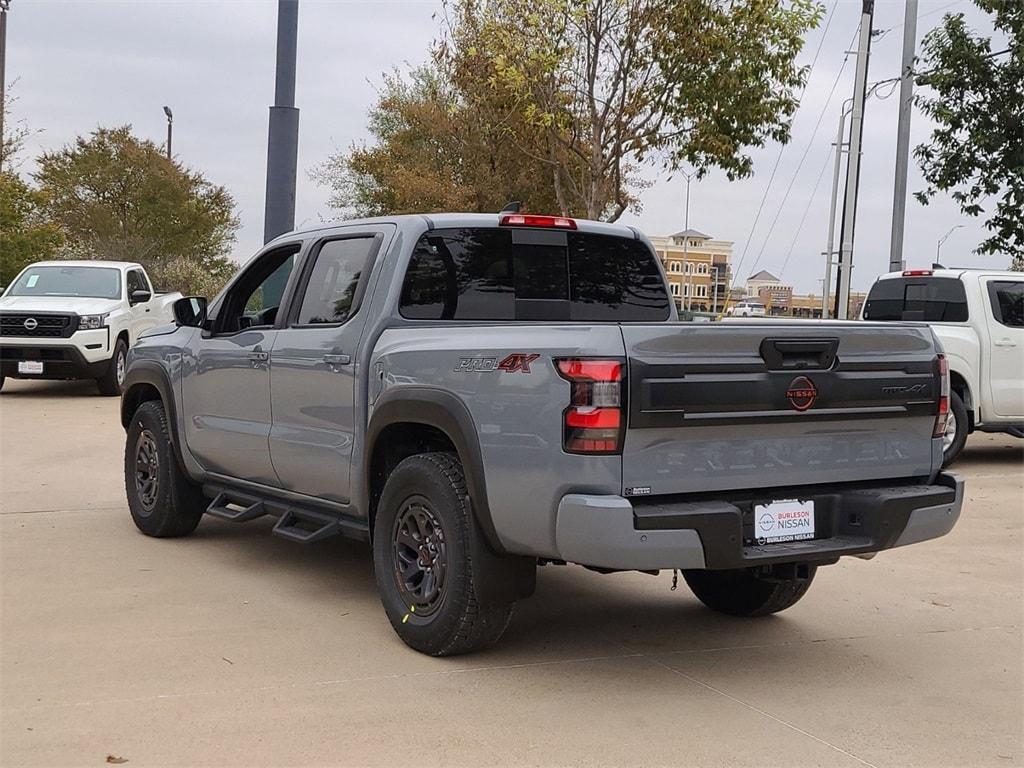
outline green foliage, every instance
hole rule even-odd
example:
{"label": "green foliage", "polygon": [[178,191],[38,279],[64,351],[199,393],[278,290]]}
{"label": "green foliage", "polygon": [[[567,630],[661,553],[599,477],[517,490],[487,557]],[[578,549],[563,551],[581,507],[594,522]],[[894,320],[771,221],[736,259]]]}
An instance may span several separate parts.
{"label": "green foliage", "polygon": [[940,191],[951,194],[965,216],[984,216],[989,236],[975,249],[978,253],[1011,255],[1014,269],[1024,270],[1024,97],[1021,90],[1024,79],[1024,4],[1019,0],[973,0],[983,10],[992,15],[995,28],[1008,42],[994,50],[992,38],[978,35],[967,27],[963,14],[946,14],[942,25],[924,37],[918,83],[928,89],[915,99],[921,110],[937,124],[928,142],[916,147],[915,153],[928,187],[915,195],[925,205]]}
{"label": "green foliage", "polygon": [[233,265],[226,259],[238,222],[234,215],[234,203],[228,191],[207,181],[202,175],[166,158],[155,143],[132,136],[130,125],[111,129],[101,128],[56,152],[44,153],[39,159],[34,177],[45,198],[45,214],[66,233],[68,251],[79,257],[138,262],[144,264],[159,287],[193,293],[202,287],[207,295],[233,271]]}
{"label": "green foliage", "polygon": [[806,72],[794,64],[806,31],[818,23],[822,8],[812,0],[540,0],[525,5],[516,0],[450,0],[446,7],[444,36],[433,47],[431,62],[405,78],[389,75],[369,119],[374,146],[356,146],[331,158],[316,175],[335,190],[334,205],[362,214],[434,210],[496,211],[508,199],[522,199],[529,210],[615,220],[627,210],[637,208],[641,166],[651,163],[669,172],[685,166],[702,175],[712,167],[722,168],[733,179],[753,172],[748,150],[769,140],[788,141],[789,125]]}
{"label": "green foliage", "polygon": [[53,257],[63,242],[63,235],[59,227],[45,220],[42,214],[46,202],[44,193],[30,189],[16,174],[0,170],[0,285],[5,286],[28,264]]}
{"label": "green foliage", "polygon": [[454,87],[448,63],[441,59],[413,70],[406,78],[396,71],[385,76],[378,101],[369,114],[369,130],[375,140],[373,146],[355,145],[346,152],[334,154],[312,174],[314,178],[332,189],[330,204],[350,215],[363,216],[439,211],[495,212],[511,199],[529,200],[539,210],[555,210],[547,165],[523,156],[514,143],[518,141],[531,142],[537,133],[488,92],[476,99]]}

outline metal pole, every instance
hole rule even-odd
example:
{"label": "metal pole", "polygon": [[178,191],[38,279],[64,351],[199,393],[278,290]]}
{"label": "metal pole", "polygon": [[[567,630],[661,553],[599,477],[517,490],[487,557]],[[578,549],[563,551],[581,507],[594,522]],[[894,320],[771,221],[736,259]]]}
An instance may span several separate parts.
{"label": "metal pole", "polygon": [[166,105],[162,108],[167,119],[167,131],[166,154],[168,160],[172,160],[172,136],[173,114],[170,108]]}
{"label": "metal pole", "polygon": [[689,205],[691,176],[688,174],[684,174],[686,179],[686,193],[684,223],[684,241],[683,264],[683,300],[684,309],[688,310],[690,303],[689,291],[692,291],[692,287],[689,283],[689,275],[687,271],[688,264],[689,218]]}
{"label": "metal pole", "polygon": [[889,266],[889,272],[903,271],[904,267],[903,251],[910,135],[910,127],[912,112],[913,84],[913,67],[916,45],[916,28],[918,8],[918,0],[906,0],[905,11],[901,78],[899,94],[899,108],[893,205],[893,211]]}
{"label": "metal pole", "polygon": [[949,230],[937,241],[935,262],[936,264],[940,263],[939,259],[940,255],[940,250],[945,241],[952,235],[952,233],[958,229],[962,228],[966,225],[956,225]]}
{"label": "metal pole", "polygon": [[829,319],[829,293],[831,282],[832,261],[835,255],[834,240],[836,211],[838,198],[838,191],[844,143],[846,114],[851,100],[849,99],[842,104],[835,147],[835,154],[828,226],[827,245],[825,254],[826,258],[822,302],[822,319]]}
{"label": "metal pole", "polygon": [[6,158],[5,133],[6,92],[5,88],[6,78],[5,72],[7,15],[9,8],[10,0],[0,0],[0,170],[2,170]]}
{"label": "metal pole", "polygon": [[296,184],[299,110],[295,106],[296,56],[297,46],[298,0],[278,0],[278,11],[275,104],[270,107],[267,165],[264,242],[268,242],[279,235],[294,228],[295,196]]}
{"label": "metal pole", "polygon": [[859,183],[861,146],[863,134],[863,116],[866,97],[866,85],[873,16],[874,0],[862,0],[862,14],[851,117],[850,144],[846,175],[846,187],[844,196],[840,256],[837,272],[836,318],[844,320],[848,318],[849,298],[853,264],[854,231]]}

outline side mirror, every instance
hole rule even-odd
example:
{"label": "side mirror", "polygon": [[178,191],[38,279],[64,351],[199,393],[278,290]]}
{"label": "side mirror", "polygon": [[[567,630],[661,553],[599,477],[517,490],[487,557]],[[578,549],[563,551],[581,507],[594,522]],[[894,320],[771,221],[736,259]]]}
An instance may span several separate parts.
{"label": "side mirror", "polygon": [[201,327],[206,319],[207,305],[207,299],[203,297],[194,296],[178,299],[172,306],[174,317],[178,325],[188,327]]}
{"label": "side mirror", "polygon": [[133,291],[130,295],[129,302],[132,305],[149,302],[152,297],[151,291],[141,289]]}

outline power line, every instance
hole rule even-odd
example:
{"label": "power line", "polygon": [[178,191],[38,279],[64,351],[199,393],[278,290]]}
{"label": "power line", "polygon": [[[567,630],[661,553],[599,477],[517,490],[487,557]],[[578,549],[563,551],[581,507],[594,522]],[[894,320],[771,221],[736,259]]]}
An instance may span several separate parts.
{"label": "power line", "polygon": [[[920,19],[943,11],[956,5],[960,4],[964,0],[956,0],[938,8],[918,15],[918,19]],[[897,24],[884,30],[875,32],[875,41],[877,42],[884,38],[889,33],[903,26],[905,22],[902,21]]]}
{"label": "power line", "polygon": [[782,278],[788,265],[790,259],[811,207],[814,201],[817,190],[832,157],[834,150],[830,150],[825,159],[814,186],[811,192],[797,228],[794,235],[779,273],[779,278]]}
{"label": "power line", "polygon": [[[768,243],[798,177],[806,158],[814,144],[816,136],[842,75],[850,55],[850,49],[856,40],[857,32],[849,45],[845,56],[816,122],[810,138],[782,199],[759,251],[750,270],[753,273],[766,249]],[[739,275],[739,266],[735,273]]]}
{"label": "power line", "polygon": [[[737,266],[733,274],[738,277],[751,241],[755,231],[778,169],[787,144],[782,144],[780,148],[766,186],[761,199]],[[835,0],[828,15],[822,35],[808,71],[808,76],[798,99],[797,111],[802,104],[802,100],[810,81],[811,76],[823,46],[835,12],[841,0]],[[844,67],[849,54],[848,52],[843,62]]]}

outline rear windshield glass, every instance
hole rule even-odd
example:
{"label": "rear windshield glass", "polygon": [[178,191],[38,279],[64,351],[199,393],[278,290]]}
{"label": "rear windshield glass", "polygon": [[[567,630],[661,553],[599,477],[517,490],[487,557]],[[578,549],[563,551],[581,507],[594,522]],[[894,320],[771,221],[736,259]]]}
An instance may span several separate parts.
{"label": "rear windshield glass", "polygon": [[867,298],[863,315],[865,320],[888,321],[897,320],[943,322],[964,322],[968,320],[967,298],[963,285],[959,279],[944,277],[910,277],[878,280],[872,287]]}
{"label": "rear windshield glass", "polygon": [[40,266],[30,268],[23,272],[11,286],[6,295],[11,296],[39,296],[82,297],[116,299],[120,298],[121,290],[120,270],[116,268],[75,266]]}
{"label": "rear windshield glass", "polygon": [[491,228],[464,228],[429,231],[415,245],[403,287],[399,311],[405,318],[439,320],[511,320],[617,322],[666,320],[670,313],[669,298],[653,252],[641,241],[613,236],[543,230]]}

